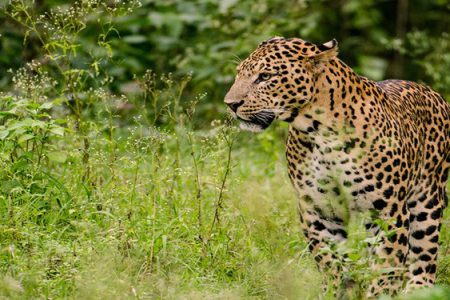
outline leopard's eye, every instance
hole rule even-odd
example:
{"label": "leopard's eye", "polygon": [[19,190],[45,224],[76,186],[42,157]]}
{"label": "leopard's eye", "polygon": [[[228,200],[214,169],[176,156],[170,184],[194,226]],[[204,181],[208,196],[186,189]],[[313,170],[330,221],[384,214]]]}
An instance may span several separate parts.
{"label": "leopard's eye", "polygon": [[272,76],[272,74],[268,73],[261,73],[256,80],[255,83],[260,83],[260,82],[269,80]]}
{"label": "leopard's eye", "polygon": [[260,78],[263,80],[267,80],[271,78],[271,74],[267,73],[262,73],[261,75],[260,73]]}

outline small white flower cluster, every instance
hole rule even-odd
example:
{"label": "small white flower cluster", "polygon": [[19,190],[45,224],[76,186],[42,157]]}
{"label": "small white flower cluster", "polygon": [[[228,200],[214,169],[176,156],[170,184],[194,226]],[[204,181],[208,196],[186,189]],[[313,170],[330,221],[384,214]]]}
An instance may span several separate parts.
{"label": "small white flower cluster", "polygon": [[138,79],[137,76],[134,76],[134,79],[137,80],[141,89],[147,92],[151,92],[155,90],[156,86],[155,85],[156,81],[156,77],[155,72],[154,74],[152,70],[146,70],[145,74],[142,77],[142,79]]}
{"label": "small white flower cluster", "polygon": [[14,85],[16,91],[24,94],[28,97],[37,102],[42,103],[46,101],[47,97],[46,95],[48,91],[54,89],[58,82],[49,76],[48,72],[42,70],[40,62],[36,61],[30,61],[26,66],[15,71],[9,70],[7,71],[13,74],[12,81]]}
{"label": "small white flower cluster", "polygon": [[110,93],[104,89],[102,88],[97,88],[99,89],[95,89],[94,93],[95,97],[99,99],[100,100],[105,100],[111,97]]}
{"label": "small white flower cluster", "polygon": [[172,78],[172,73],[169,73],[161,75],[160,80],[166,84],[168,86],[172,86],[174,82]]}
{"label": "small white flower cluster", "polygon": [[132,13],[134,9],[139,7],[143,4],[138,0],[116,0],[112,2],[101,0],[77,0],[70,6],[63,6],[57,7],[39,16],[36,23],[45,30],[45,32],[52,41],[59,41],[70,38],[78,33],[86,27],[86,23],[93,14],[105,12],[111,16],[120,15],[124,15]]}
{"label": "small white flower cluster", "polygon": [[26,63],[26,66],[30,71],[35,70],[39,70],[39,69],[42,65],[43,64],[39,61],[37,60],[33,60],[31,61]]}
{"label": "small white flower cluster", "polygon": [[218,127],[222,125],[222,120],[215,119],[211,121],[211,127]]}
{"label": "small white flower cluster", "polygon": [[113,83],[114,79],[114,77],[112,76],[107,75],[103,78],[102,78],[100,83],[103,85],[108,85]]}

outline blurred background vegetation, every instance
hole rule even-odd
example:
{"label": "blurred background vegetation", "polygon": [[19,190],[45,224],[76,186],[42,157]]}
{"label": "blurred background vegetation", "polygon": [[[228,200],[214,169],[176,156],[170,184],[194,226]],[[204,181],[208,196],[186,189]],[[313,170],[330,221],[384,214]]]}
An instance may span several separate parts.
{"label": "blurred background vegetation", "polygon": [[[318,273],[299,228],[295,194],[286,175],[284,144],[286,124],[278,123],[258,135],[238,131],[227,119],[223,98],[234,77],[237,62],[245,57],[262,41],[274,36],[299,37],[319,44],[335,38],[339,41],[341,58],[359,73],[377,80],[395,77],[427,83],[450,100],[450,3],[445,0],[336,0],[332,1],[282,0],[251,1],[247,0],[0,0],[0,299],[318,299],[334,299],[331,292],[322,296],[321,283],[331,279]],[[377,275],[370,272],[362,219],[355,218],[349,227],[349,242],[339,248],[349,257],[344,276],[356,284],[347,293],[348,299],[362,299],[368,282]],[[450,299],[450,212],[447,208],[443,221],[437,279],[438,287],[398,299]]]}
{"label": "blurred background vegetation", "polygon": [[[185,92],[195,95],[207,93],[207,99],[198,108],[207,120],[215,119],[218,111],[224,111],[224,106],[220,104],[227,88],[232,82],[237,59],[244,58],[262,41],[274,36],[298,37],[318,43],[335,38],[339,41],[340,57],[360,74],[377,80],[396,78],[425,82],[443,94],[447,99],[450,95],[450,17],[450,3],[446,0],[339,0],[335,1],[279,0],[253,1],[221,0],[142,0],[142,5],[131,14],[109,20],[116,30],[109,32],[108,37],[112,51],[112,59],[102,63],[101,68],[115,80],[108,87],[117,93],[135,91],[137,87],[134,75],[141,76],[148,68],[157,73],[192,74],[193,80]],[[5,15],[0,15],[1,38],[0,43],[0,89],[5,90],[11,85],[12,74],[7,69],[16,69],[32,59],[42,59],[45,53],[38,38],[32,34],[23,42],[26,29]],[[83,55],[93,55],[98,57],[105,54],[98,44],[97,34],[102,31],[102,25],[95,19],[103,16],[95,16],[90,20],[92,24],[79,37],[78,43],[83,46],[78,49],[79,62],[84,62]],[[50,0],[36,0],[34,13],[39,14],[58,6],[70,5],[72,1]]]}

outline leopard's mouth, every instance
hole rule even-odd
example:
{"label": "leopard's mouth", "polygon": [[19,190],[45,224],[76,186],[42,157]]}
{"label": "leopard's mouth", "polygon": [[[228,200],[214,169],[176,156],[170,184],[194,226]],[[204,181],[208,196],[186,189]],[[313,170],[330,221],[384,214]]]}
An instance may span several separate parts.
{"label": "leopard's mouth", "polygon": [[275,114],[273,112],[269,111],[262,111],[257,113],[250,115],[248,119],[245,119],[237,115],[236,114],[237,119],[241,122],[240,125],[241,129],[257,132],[261,131],[269,127],[275,118]]}

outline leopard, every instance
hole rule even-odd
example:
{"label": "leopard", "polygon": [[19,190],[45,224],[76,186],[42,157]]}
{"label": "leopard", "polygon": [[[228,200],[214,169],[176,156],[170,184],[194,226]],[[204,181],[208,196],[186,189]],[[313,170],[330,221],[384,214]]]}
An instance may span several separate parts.
{"label": "leopard", "polygon": [[286,150],[288,176],[297,195],[300,224],[310,252],[320,271],[335,278],[333,284],[342,286],[343,280],[345,254],[331,250],[348,239],[348,220],[362,215],[364,231],[375,239],[367,245],[367,251],[373,258],[369,267],[376,275],[367,285],[366,295],[370,298],[382,294],[394,295],[402,291],[434,286],[436,279],[436,264],[439,247],[439,236],[444,210],[448,202],[446,188],[450,165],[450,104],[438,93],[426,85],[404,80],[374,81],[358,74],[338,57],[338,42],[334,39],[325,43],[314,43],[298,38],[275,37],[263,42],[237,66],[235,79],[225,96],[224,101],[233,117],[239,121],[241,129],[256,132],[264,131],[276,120],[288,123]]}

